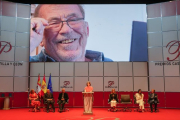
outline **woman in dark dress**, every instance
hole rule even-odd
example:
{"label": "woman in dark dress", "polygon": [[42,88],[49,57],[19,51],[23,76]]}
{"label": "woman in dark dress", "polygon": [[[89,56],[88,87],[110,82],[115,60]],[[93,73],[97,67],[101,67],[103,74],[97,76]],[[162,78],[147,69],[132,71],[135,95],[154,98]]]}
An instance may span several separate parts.
{"label": "woman in dark dress", "polygon": [[111,94],[109,96],[109,102],[111,106],[111,108],[115,111],[117,111],[116,107],[117,103],[118,101],[119,103],[118,98],[118,96],[115,91],[115,89],[112,89]]}

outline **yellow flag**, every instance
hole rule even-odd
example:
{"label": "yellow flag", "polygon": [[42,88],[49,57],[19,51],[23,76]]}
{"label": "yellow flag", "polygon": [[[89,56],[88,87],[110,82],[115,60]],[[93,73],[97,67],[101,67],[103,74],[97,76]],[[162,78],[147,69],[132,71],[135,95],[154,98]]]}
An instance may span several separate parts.
{"label": "yellow flag", "polygon": [[41,85],[42,95],[43,93],[42,97],[47,91],[47,87],[45,77],[45,76],[44,74],[43,80]]}

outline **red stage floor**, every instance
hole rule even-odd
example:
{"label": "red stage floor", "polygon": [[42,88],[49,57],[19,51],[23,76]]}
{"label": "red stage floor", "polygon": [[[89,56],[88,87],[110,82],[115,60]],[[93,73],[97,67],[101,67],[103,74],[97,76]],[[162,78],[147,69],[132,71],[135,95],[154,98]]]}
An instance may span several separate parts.
{"label": "red stage floor", "polygon": [[0,120],[180,120],[180,109],[160,109],[160,112],[156,113],[146,112],[142,113],[136,112],[109,112],[108,113],[107,108],[95,108],[93,109],[94,115],[83,115],[83,108],[69,108],[70,110],[69,112],[65,112],[61,113],[57,112],[57,107],[55,113],[51,112],[47,113],[42,110],[40,111],[42,112],[28,112],[29,109],[28,108],[24,108],[22,109],[16,109],[4,110],[0,110]]}

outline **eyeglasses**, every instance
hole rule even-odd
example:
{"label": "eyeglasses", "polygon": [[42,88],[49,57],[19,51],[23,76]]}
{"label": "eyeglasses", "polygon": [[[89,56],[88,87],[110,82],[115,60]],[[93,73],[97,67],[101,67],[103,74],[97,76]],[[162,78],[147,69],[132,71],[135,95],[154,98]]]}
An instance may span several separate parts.
{"label": "eyeglasses", "polygon": [[78,28],[80,23],[81,23],[82,20],[84,20],[84,18],[78,18],[76,19],[72,19],[74,20],[69,19],[71,20],[62,21],[58,20],[54,20],[50,22],[49,21],[49,26],[46,27],[48,28],[61,30],[63,26],[63,23],[66,22],[68,26],[72,29],[77,29]]}

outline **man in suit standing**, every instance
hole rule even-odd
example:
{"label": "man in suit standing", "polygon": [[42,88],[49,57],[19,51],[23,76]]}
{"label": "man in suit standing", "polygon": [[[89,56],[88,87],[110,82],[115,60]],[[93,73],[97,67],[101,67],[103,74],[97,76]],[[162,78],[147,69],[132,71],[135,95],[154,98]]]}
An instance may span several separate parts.
{"label": "man in suit standing", "polygon": [[44,94],[44,99],[47,104],[47,114],[49,111],[49,106],[51,103],[53,110],[53,112],[55,112],[54,101],[53,94],[49,92],[51,91],[48,89],[47,88],[47,93]]}
{"label": "man in suit standing", "polygon": [[58,102],[60,111],[61,113],[64,108],[64,104],[68,101],[69,98],[67,93],[65,93],[65,88],[62,88],[62,93],[60,93],[58,99],[59,101]]}
{"label": "man in suit standing", "polygon": [[157,102],[158,104],[157,94],[156,94],[154,89],[152,89],[150,94],[149,95],[149,99],[148,100],[150,104],[151,112],[152,114],[153,110],[152,104],[156,105],[155,106],[155,112],[157,112]]}

